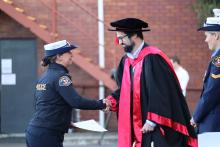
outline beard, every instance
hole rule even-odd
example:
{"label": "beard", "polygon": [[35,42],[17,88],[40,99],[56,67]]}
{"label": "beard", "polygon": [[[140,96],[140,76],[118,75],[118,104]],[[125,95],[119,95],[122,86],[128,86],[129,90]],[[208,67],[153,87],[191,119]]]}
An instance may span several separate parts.
{"label": "beard", "polygon": [[131,53],[135,45],[134,41],[133,43],[132,41],[131,45],[125,45],[124,50],[126,53]]}

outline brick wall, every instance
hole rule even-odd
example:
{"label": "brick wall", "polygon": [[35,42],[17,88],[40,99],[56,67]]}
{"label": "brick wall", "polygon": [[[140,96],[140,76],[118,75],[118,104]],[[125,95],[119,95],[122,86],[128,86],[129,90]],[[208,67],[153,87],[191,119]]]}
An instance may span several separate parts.
{"label": "brick wall", "polygon": [[[107,31],[108,25],[111,21],[126,17],[135,17],[140,18],[148,22],[152,31],[144,33],[145,40],[150,44],[160,47],[168,56],[176,55],[180,58],[182,66],[187,69],[190,75],[190,79],[187,94],[187,100],[191,111],[193,110],[201,92],[203,75],[206,68],[209,57],[209,53],[207,46],[204,42],[204,34],[196,31],[198,27],[196,15],[193,11],[192,5],[196,0],[190,0],[186,1],[180,0],[134,0],[104,0],[104,18],[106,26],[105,31],[106,67],[105,71],[109,73],[113,67],[116,67],[123,53],[123,50],[114,45],[114,39],[115,33]],[[98,38],[97,33],[98,31],[96,18],[92,17],[75,4],[69,0],[63,1],[57,0],[58,12],[66,17],[67,21],[59,15],[57,25],[58,32],[61,38],[64,38],[74,42],[80,46],[81,54],[84,56],[91,58],[93,63],[98,64]],[[85,96],[94,98],[98,97],[98,82],[74,64],[70,71],[77,89],[79,93]],[[14,0],[14,3],[20,7],[25,9],[26,13],[30,15],[38,18],[38,22],[47,25],[51,31],[51,14],[49,9],[44,5],[47,4],[51,5],[51,0],[45,0],[43,4],[41,0],[37,1],[32,0],[28,1],[22,0]],[[24,28],[19,24],[1,12],[0,17],[1,26],[0,29],[0,37],[37,37],[30,32],[27,28]],[[89,12],[97,16],[97,1],[93,0],[78,0],[77,3],[78,3]],[[98,112],[90,111],[81,111],[81,119],[98,118]],[[39,62],[43,55],[42,49],[44,42],[38,39],[38,56]],[[110,127],[113,131],[116,129],[116,118],[111,119]],[[40,74],[44,70],[39,66],[38,70]],[[105,92],[110,94],[110,91]],[[14,29],[16,31],[10,31]]]}

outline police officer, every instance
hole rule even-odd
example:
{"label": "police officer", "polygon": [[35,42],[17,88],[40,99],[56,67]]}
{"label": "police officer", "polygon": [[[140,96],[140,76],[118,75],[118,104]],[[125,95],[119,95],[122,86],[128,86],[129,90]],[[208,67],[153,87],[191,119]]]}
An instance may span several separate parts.
{"label": "police officer", "polygon": [[220,85],[220,17],[208,17],[206,22],[203,27],[200,28],[199,31],[204,31],[206,37],[205,41],[208,45],[209,48],[212,52],[212,56],[210,61],[208,67],[204,80],[203,90],[200,99],[194,112],[193,116],[191,120],[191,124],[195,127],[198,127],[198,133],[211,132],[220,132],[220,89],[219,91]]}
{"label": "police officer", "polygon": [[64,133],[67,133],[71,120],[71,112],[72,108],[98,110],[105,109],[106,105],[104,100],[93,100],[82,97],[77,93],[73,87],[72,81],[67,68],[69,66],[73,63],[72,58],[72,50],[78,47],[69,44],[66,40],[62,40],[54,43],[48,44],[44,46],[45,52],[45,57],[42,61],[42,66],[48,66],[48,68],[39,79],[36,85],[35,99],[36,99],[35,113],[26,130],[26,143],[28,147],[62,147],[63,145]]}

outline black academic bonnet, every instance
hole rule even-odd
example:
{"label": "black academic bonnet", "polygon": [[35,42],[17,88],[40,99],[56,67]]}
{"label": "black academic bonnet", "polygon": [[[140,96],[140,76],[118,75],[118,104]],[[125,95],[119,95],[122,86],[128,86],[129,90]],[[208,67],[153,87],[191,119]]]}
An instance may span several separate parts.
{"label": "black academic bonnet", "polygon": [[132,31],[130,32],[138,31],[142,32],[146,31],[150,31],[150,29],[148,27],[148,23],[136,18],[124,18],[126,19],[122,19],[115,21],[111,22],[110,25],[115,28],[113,28],[107,29],[110,31],[120,31],[127,32]]}

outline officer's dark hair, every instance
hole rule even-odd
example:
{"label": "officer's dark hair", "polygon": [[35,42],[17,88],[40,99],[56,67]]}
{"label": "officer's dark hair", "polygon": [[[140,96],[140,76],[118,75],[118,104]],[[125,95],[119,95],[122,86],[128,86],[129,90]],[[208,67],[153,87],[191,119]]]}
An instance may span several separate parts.
{"label": "officer's dark hair", "polygon": [[138,37],[142,39],[143,40],[144,39],[143,34],[141,31],[125,31],[124,33],[128,35],[129,39],[130,38],[134,35],[136,34],[137,36]]}
{"label": "officer's dark hair", "polygon": [[55,63],[55,62],[57,58],[57,56],[53,56],[49,57],[46,57],[42,59],[41,64],[42,66],[46,66],[50,64],[51,63]]}
{"label": "officer's dark hair", "polygon": [[179,58],[175,55],[176,56],[171,57],[172,61],[175,63],[181,64],[180,63],[180,62]]}

